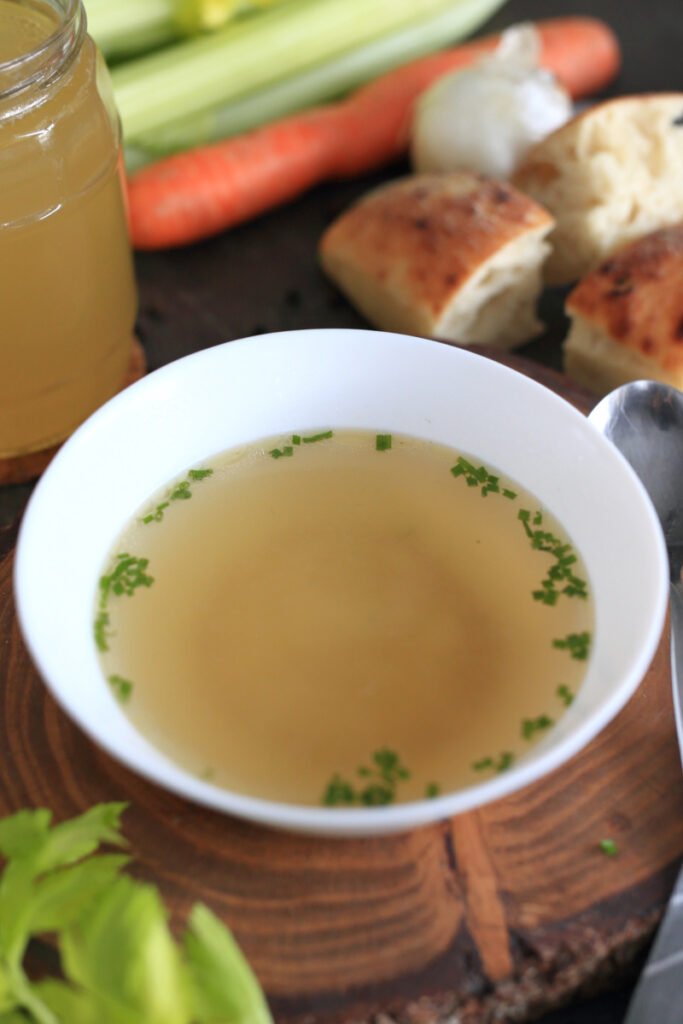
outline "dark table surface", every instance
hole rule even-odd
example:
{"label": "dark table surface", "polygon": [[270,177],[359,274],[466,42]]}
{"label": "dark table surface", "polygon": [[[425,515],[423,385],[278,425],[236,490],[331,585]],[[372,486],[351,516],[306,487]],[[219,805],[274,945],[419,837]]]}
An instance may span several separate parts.
{"label": "dark table surface", "polygon": [[[323,229],[349,202],[379,181],[407,170],[399,164],[365,179],[321,186],[290,205],[203,244],[176,251],[139,255],[136,260],[140,299],[138,331],[151,370],[181,356],[227,340],[263,332],[312,327],[368,326],[322,276],[316,258],[316,246]],[[683,0],[510,0],[482,31],[497,30],[522,20],[572,14],[588,14],[604,18],[617,32],[623,52],[623,68],[606,95],[665,90],[683,90]],[[618,990],[544,1017],[543,1024],[616,1024],[624,1019],[630,984]],[[561,291],[547,295],[540,310],[548,328],[544,335],[520,351],[533,359],[559,369],[561,344],[565,329]],[[17,520],[30,492],[30,485],[0,488],[0,530]]]}

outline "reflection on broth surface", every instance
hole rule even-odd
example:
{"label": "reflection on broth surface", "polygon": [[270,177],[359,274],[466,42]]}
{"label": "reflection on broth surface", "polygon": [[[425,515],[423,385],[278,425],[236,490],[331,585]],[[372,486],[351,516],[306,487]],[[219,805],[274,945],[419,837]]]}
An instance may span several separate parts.
{"label": "reflection on broth surface", "polygon": [[102,578],[94,627],[104,672],[133,722],[152,742],[183,766],[237,792],[293,803],[365,804],[416,799],[468,785],[506,769],[555,723],[580,685],[589,654],[593,614],[583,569],[562,529],[531,495],[472,458],[442,446],[401,436],[336,430],[273,439],[210,459],[152,498],[117,540]]}

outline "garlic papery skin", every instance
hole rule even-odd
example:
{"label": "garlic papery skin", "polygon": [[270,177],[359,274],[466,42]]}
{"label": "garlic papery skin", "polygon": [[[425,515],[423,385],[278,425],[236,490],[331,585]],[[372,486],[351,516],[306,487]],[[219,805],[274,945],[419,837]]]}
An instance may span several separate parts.
{"label": "garlic papery skin", "polygon": [[411,152],[413,165],[417,172],[467,170],[502,179],[510,178],[530,147],[566,122],[573,114],[571,97],[549,72],[539,67],[540,42],[535,27],[521,24],[505,32],[497,49],[470,67],[444,76],[422,94],[416,105],[412,128]]}

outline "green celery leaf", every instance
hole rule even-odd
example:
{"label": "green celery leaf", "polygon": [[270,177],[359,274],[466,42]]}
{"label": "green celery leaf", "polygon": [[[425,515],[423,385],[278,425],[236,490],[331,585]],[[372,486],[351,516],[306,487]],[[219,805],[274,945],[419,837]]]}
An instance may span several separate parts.
{"label": "green celery leaf", "polygon": [[103,1001],[110,1001],[142,1024],[187,1024],[189,1017],[187,986],[178,951],[169,931],[164,906],[155,887],[135,882],[126,876],[119,876],[99,900],[88,908],[78,923],[62,932],[60,939],[63,967],[67,978]]}
{"label": "green celery leaf", "polygon": [[101,999],[86,991],[74,988],[63,982],[55,979],[49,979],[34,986],[35,993],[51,1011],[65,1024],[142,1024],[137,1012],[128,1010],[107,1000]]}
{"label": "green celery leaf", "polygon": [[99,1008],[87,993],[73,989],[65,983],[52,979],[35,984],[34,989],[37,997],[62,1021],[72,1024],[104,1024],[101,1018],[98,1018]]}
{"label": "green celery leaf", "polygon": [[14,996],[11,980],[7,967],[0,959],[0,1024],[2,1021],[2,1014],[13,1009],[16,1005],[16,1000]]}
{"label": "green celery leaf", "polygon": [[4,959],[16,967],[20,962],[29,938],[28,920],[30,916],[33,896],[34,872],[31,858],[9,861],[0,878],[0,961]]}
{"label": "green celery leaf", "polygon": [[201,1024],[271,1024],[272,1018],[259,984],[236,942],[230,933],[207,907],[197,904],[191,912],[188,930],[184,939],[186,957],[191,976],[194,1013]]}
{"label": "green celery leaf", "polygon": [[35,884],[28,926],[32,934],[50,931],[58,931],[75,923],[91,902],[105,892],[129,861],[127,856],[120,854],[103,854],[44,876]]}
{"label": "green celery leaf", "polygon": [[82,815],[57,825],[49,832],[42,848],[39,852],[37,861],[38,873],[69,865],[95,852],[101,843],[119,846],[126,845],[120,831],[120,818],[127,805],[123,803],[97,804]]}
{"label": "green celery leaf", "polygon": [[29,1020],[27,1017],[18,1011],[11,1011],[8,1013],[0,1013],[0,1024],[28,1024]]}
{"label": "green celery leaf", "polygon": [[[124,841],[120,834],[119,820],[125,804],[99,804],[78,817],[50,829],[51,814],[48,810],[24,811],[0,821],[0,849],[9,860],[0,879],[0,952],[16,966],[22,956],[32,928],[39,930],[34,924],[34,909],[39,918],[42,913],[35,903],[40,900],[40,890],[50,872],[74,864],[95,851],[102,842],[121,845]],[[71,881],[66,879],[47,883],[46,900],[51,892],[56,900],[59,886],[75,891]],[[62,926],[52,914],[56,926]],[[88,869],[96,874],[98,869]]]}
{"label": "green celery leaf", "polygon": [[8,860],[25,857],[36,853],[42,846],[48,833],[52,816],[50,811],[46,809],[21,811],[0,821],[0,854]]}

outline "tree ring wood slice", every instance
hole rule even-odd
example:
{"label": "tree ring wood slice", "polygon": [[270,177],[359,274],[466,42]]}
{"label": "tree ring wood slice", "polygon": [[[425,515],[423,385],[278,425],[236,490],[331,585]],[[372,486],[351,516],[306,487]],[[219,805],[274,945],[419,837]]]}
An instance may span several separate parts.
{"label": "tree ring wood slice", "polygon": [[[208,810],[167,793],[125,769],[88,740],[52,700],[31,663],[19,633],[12,594],[12,553],[0,562],[0,749],[0,816],[24,807],[49,806],[60,821],[102,800],[128,801],[124,822],[138,876],[157,883],[179,927],[195,901],[204,901],[231,927],[266,990],[277,1020],[286,1024],[435,1024],[448,1020],[462,1024],[528,1020],[587,991],[620,981],[649,941],[665,908],[683,852],[683,786],[671,701],[668,630],[641,686],[624,710],[583,752],[540,782],[480,810],[403,835],[361,840],[314,839],[260,828]],[[605,837],[617,843],[617,856],[605,856],[599,845]]]}
{"label": "tree ring wood slice", "polygon": [[[45,449],[14,457],[0,458],[0,485],[27,483],[36,479],[43,473],[49,463],[61,446],[61,443]],[[125,378],[121,390],[144,376],[146,372],[146,360],[144,350],[138,339],[133,336],[130,359]]]}

